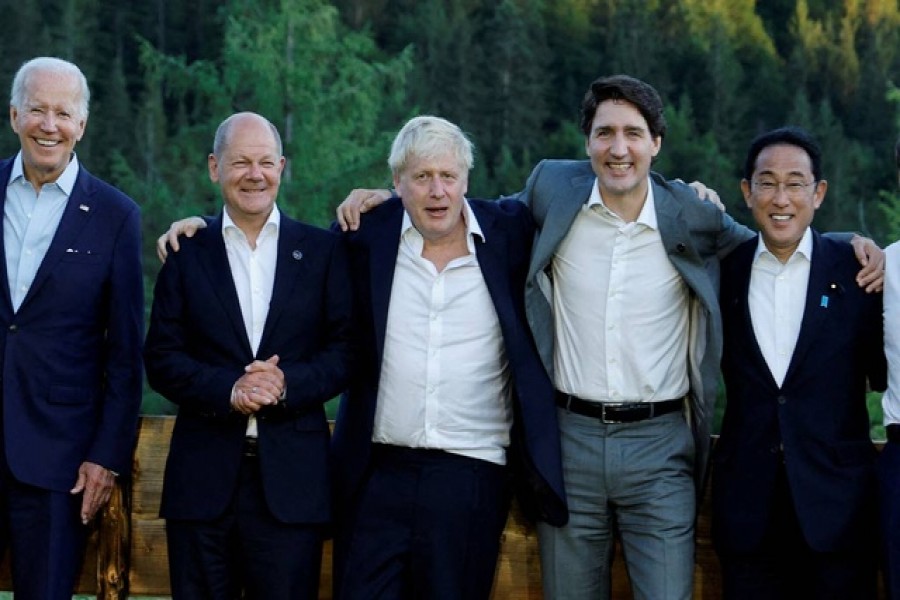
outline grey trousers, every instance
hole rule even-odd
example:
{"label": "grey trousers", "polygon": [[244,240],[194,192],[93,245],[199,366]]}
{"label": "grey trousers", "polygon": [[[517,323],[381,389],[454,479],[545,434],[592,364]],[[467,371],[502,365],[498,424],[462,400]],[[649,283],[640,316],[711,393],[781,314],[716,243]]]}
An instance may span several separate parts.
{"label": "grey trousers", "polygon": [[566,526],[558,528],[540,522],[538,528],[544,596],[556,600],[593,600],[610,598],[610,579],[615,533],[620,533],[634,598],[652,600],[678,600],[691,598],[694,564],[694,529],[696,500],[693,476],[694,446],[692,434],[683,414],[676,412],[634,423],[605,424],[596,419],[559,409],[565,486],[571,518]]}

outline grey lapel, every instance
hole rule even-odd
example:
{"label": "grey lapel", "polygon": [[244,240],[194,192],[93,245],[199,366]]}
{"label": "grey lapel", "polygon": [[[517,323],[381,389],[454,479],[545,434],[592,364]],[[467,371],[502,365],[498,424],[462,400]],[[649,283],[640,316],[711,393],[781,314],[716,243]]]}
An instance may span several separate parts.
{"label": "grey lapel", "polygon": [[558,175],[559,183],[552,181],[542,187],[551,190],[545,218],[532,253],[532,258],[527,279],[531,280],[550,263],[556,250],[567,234],[580,209],[589,198],[595,175],[580,173],[574,176],[562,173]]}

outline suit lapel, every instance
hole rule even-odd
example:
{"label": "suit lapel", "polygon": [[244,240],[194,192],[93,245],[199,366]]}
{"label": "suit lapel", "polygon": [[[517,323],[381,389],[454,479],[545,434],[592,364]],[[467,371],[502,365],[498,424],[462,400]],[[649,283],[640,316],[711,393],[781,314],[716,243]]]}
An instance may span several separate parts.
{"label": "suit lapel", "polygon": [[476,236],[475,241],[476,254],[481,272],[501,324],[515,321],[515,316],[508,312],[513,308],[509,299],[514,297],[510,285],[508,255],[504,250],[508,247],[506,231],[496,227],[494,217],[480,208],[477,204],[471,204],[472,208],[484,235],[484,242]]}
{"label": "suit lapel", "polygon": [[804,358],[817,338],[817,333],[823,330],[823,323],[828,315],[827,302],[823,302],[823,298],[827,298],[836,292],[830,289],[830,275],[833,271],[834,256],[825,252],[818,233],[813,230],[813,248],[805,307],[797,342],[785,378],[785,385],[789,382],[794,372],[799,368]]}
{"label": "suit lapel", "polygon": [[404,211],[400,201],[396,201],[391,211],[386,212],[385,222],[374,222],[369,225],[367,234],[374,237],[369,247],[369,262],[368,266],[372,304],[373,318],[377,347],[378,365],[382,361],[390,299],[400,240],[400,232]]}
{"label": "suit lapel", "polygon": [[198,260],[206,274],[212,289],[228,317],[229,322],[247,355],[254,356],[244,322],[225,247],[222,228],[223,220],[221,212],[209,225],[207,229],[208,234],[198,238]]}
{"label": "suit lapel", "polygon": [[266,347],[269,339],[277,329],[276,325],[284,308],[290,301],[296,283],[300,280],[302,272],[305,268],[302,240],[304,231],[298,223],[288,218],[282,213],[280,223],[275,275],[272,295],[262,337],[260,343],[260,350]]}
{"label": "suit lapel", "polygon": [[658,229],[663,246],[671,263],[710,312],[716,300],[716,291],[709,286],[707,273],[701,268],[696,267],[704,263],[695,247],[686,220],[682,215],[682,206],[669,190],[651,180]]}
{"label": "suit lapel", "polygon": [[83,167],[79,167],[79,173],[72,194],[68,199],[58,226],[47,252],[40,265],[30,288],[22,302],[21,311],[38,292],[60,260],[67,252],[86,251],[91,248],[81,248],[75,243],[82,230],[100,209],[97,205],[94,193],[93,178]]}
{"label": "suit lapel", "polygon": [[559,186],[546,186],[551,190],[551,197],[548,204],[545,218],[533,252],[533,257],[527,278],[531,280],[550,263],[555,252],[568,232],[578,213],[590,196],[595,177],[592,173],[578,175],[566,178]]}
{"label": "suit lapel", "polygon": [[749,305],[749,290],[753,260],[758,242],[758,236],[738,247],[729,258],[729,268],[734,271],[735,275],[728,278],[730,284],[726,301],[731,306],[722,306],[723,311],[731,311],[730,323],[739,329],[727,331],[726,335],[735,336],[735,340],[744,340],[744,343],[732,343],[732,347],[739,347],[748,353],[747,360],[760,366],[756,371],[760,373],[765,373],[765,379],[775,389],[779,388],[765,359],[755,333]]}

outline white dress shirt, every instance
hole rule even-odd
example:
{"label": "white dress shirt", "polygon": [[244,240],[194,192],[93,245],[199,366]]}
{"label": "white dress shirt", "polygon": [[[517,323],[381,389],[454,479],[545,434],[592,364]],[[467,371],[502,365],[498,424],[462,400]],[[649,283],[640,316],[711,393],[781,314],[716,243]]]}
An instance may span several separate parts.
{"label": "white dress shirt", "polygon": [[[229,215],[227,208],[223,211],[223,236],[232,277],[239,301],[244,324],[252,350],[255,356],[258,350],[269,309],[273,289],[277,258],[278,235],[280,223],[280,211],[274,206],[256,241],[256,247],[252,249],[245,234],[235,224]],[[248,422],[247,437],[257,437],[257,425],[255,416],[251,415]]]}
{"label": "white dress shirt", "polygon": [[783,383],[797,342],[804,313],[812,254],[812,232],[807,228],[797,248],[785,264],[769,252],[760,235],[752,266],[748,297],[748,303],[754,332],[758,345],[774,379],[780,388]]}
{"label": "white dress shirt", "polygon": [[687,286],[668,258],[658,230],[652,185],[648,185],[648,196],[636,221],[628,223],[605,206],[595,180],[591,196],[575,219],[552,261],[554,292],[552,302],[556,333],[554,364],[557,389],[587,400],[610,402],[660,401],[683,397],[689,389],[687,358],[689,335],[689,294]]}
{"label": "white dress shirt", "polygon": [[883,302],[884,314],[884,339],[885,353],[888,364],[888,387],[882,398],[884,425],[900,424],[900,242],[895,242],[885,250],[886,262]]}
{"label": "white dress shirt", "polygon": [[469,206],[465,201],[463,214],[467,227],[468,255],[452,260],[441,273],[422,255],[424,241],[405,212],[391,292],[373,435],[373,442],[418,448],[434,448],[499,464],[505,464],[512,418],[508,367],[500,325],[475,253],[474,236],[485,238]]}
{"label": "white dress shirt", "polygon": [[[40,193],[36,194],[33,186],[24,176],[21,151],[15,157],[6,191],[6,201],[4,205],[4,245],[9,287],[14,310],[18,310],[30,287],[55,234],[78,175],[79,164],[75,155],[55,182],[45,183],[41,188]],[[66,249],[72,251],[81,249]]]}

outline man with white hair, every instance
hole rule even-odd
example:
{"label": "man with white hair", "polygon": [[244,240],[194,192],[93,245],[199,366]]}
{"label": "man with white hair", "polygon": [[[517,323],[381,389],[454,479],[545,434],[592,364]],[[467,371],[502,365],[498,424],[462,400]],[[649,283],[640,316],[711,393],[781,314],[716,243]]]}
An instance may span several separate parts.
{"label": "man with white hair", "polygon": [[139,207],[126,195],[85,171],[73,150],[85,132],[90,94],[83,73],[72,63],[44,56],[24,63],[14,78],[10,102],[10,122],[22,145],[15,157],[0,162],[0,181],[4,182],[1,268],[6,285],[0,293],[0,352],[2,356],[2,426],[0,430],[0,551],[11,548],[13,586],[17,598],[71,598],[81,563],[89,522],[110,497],[117,474],[130,472],[141,393],[143,306]]}

